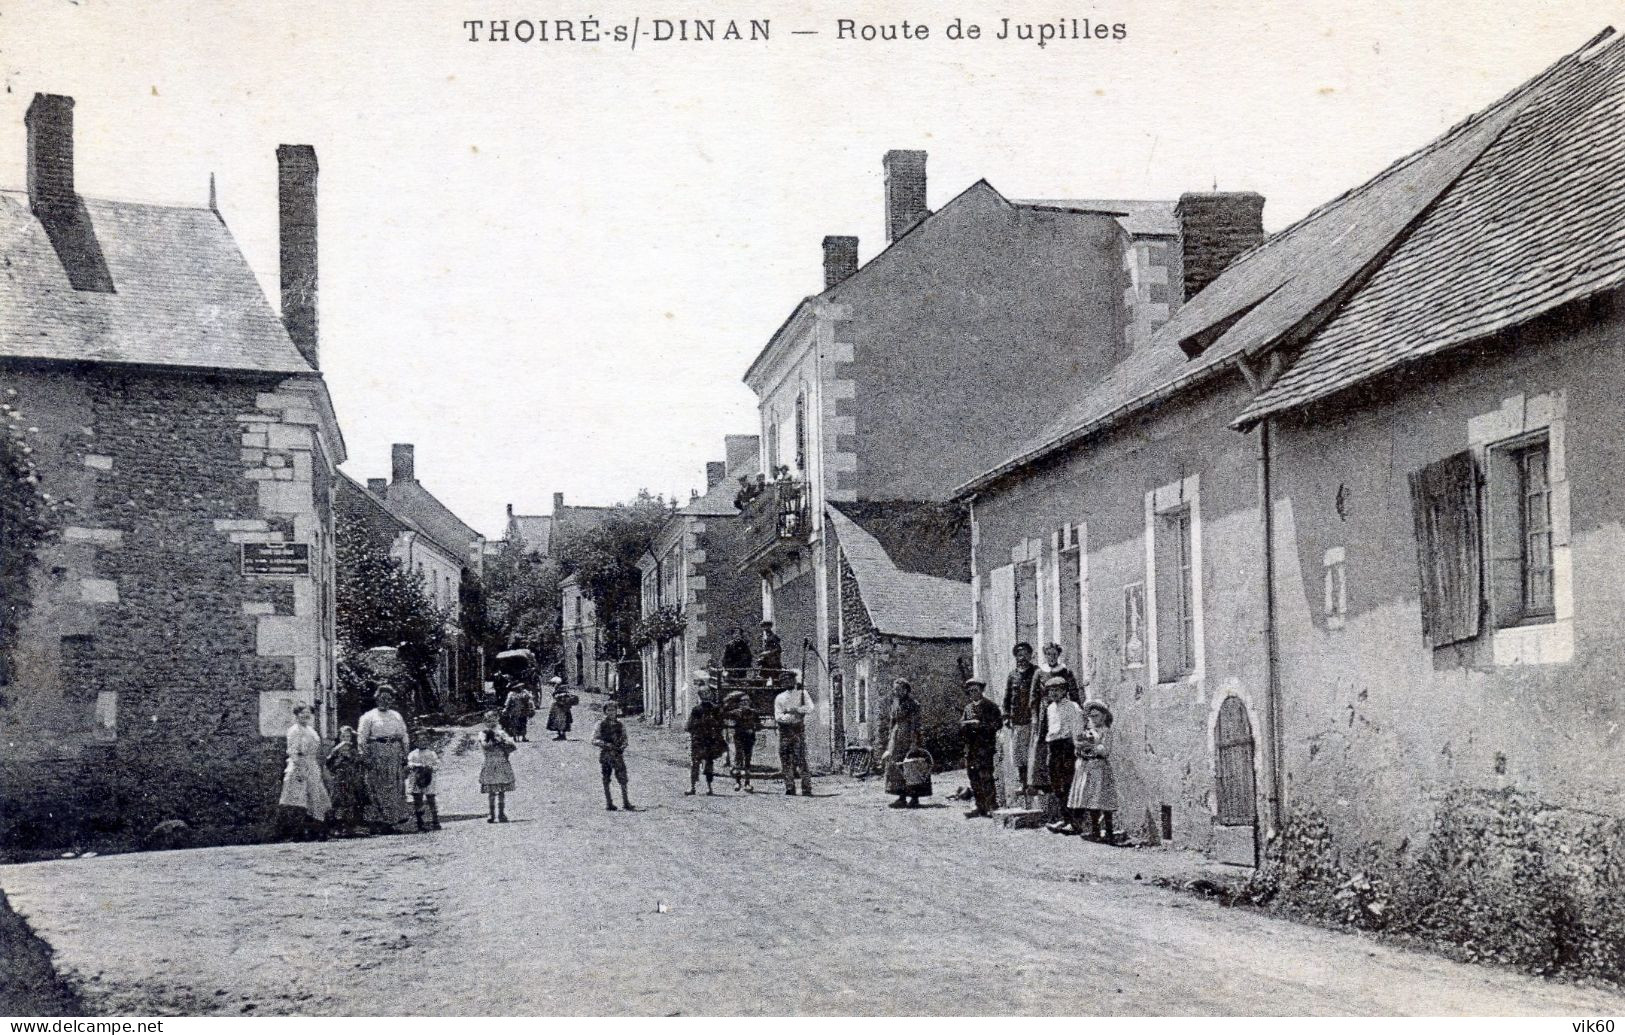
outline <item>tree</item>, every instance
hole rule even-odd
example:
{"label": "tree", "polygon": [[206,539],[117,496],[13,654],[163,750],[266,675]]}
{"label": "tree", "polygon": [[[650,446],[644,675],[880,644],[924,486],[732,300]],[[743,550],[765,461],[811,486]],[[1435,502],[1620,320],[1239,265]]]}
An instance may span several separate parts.
{"label": "tree", "polygon": [[[420,574],[408,571],[373,542],[360,522],[340,515],[336,530],[337,589],[336,596],[337,637],[345,655],[352,663],[341,693],[351,698],[364,691],[363,684],[377,677],[367,666],[355,661],[367,650],[379,647],[397,648],[400,662],[412,682],[410,699],[413,704],[441,705],[429,693],[440,652],[445,644],[447,614],[430,601]],[[352,699],[340,701],[341,712],[350,713],[358,702]]]}
{"label": "tree", "polygon": [[582,592],[594,605],[604,651],[611,659],[618,659],[633,646],[633,632],[641,611],[641,573],[637,564],[674,513],[674,505],[642,489],[634,500],[616,505],[601,523],[584,529],[567,528],[556,537],[562,574],[575,576]]}
{"label": "tree", "polygon": [[484,645],[491,655],[510,648],[526,648],[535,652],[544,670],[557,657],[559,648],[560,570],[556,561],[528,553],[521,541],[505,541],[499,553],[486,564],[484,591],[485,614]]}

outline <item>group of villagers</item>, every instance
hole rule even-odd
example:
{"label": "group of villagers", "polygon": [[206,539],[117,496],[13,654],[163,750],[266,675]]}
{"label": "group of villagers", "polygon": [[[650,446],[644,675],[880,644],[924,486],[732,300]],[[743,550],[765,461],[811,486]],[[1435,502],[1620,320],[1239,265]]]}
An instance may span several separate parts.
{"label": "group of villagers", "polygon": [[[401,833],[415,817],[417,831],[441,829],[437,803],[437,772],[441,762],[433,730],[411,730],[395,705],[394,689],[384,684],[375,692],[375,706],[362,716],[355,727],[341,727],[337,742],[324,756],[322,739],[313,727],[314,709],[304,703],[294,707],[294,723],[287,732],[287,760],[279,803],[298,823],[297,836],[303,839]],[[523,707],[486,711],[478,738],[483,756],[479,779],[488,803],[488,823],[507,823],[506,798],[517,786],[510,757],[525,734]],[[630,810],[624,754],[628,741],[615,703],[604,704],[604,718],[595,729],[592,743],[599,748],[606,806],[617,810],[609,791],[612,778],[620,783],[621,809]],[[547,724],[557,740],[567,740],[577,699],[554,680],[554,704]],[[517,689],[504,705],[511,705]]]}
{"label": "group of villagers", "polygon": [[313,726],[314,712],[308,703],[294,707],[294,723],[286,733],[287,759],[279,804],[298,821],[297,836],[303,838],[398,833],[414,818],[419,831],[440,828],[436,796],[436,774],[440,761],[431,730],[410,730],[395,704],[394,689],[385,683],[375,693],[374,707],[363,715],[355,727],[340,727],[337,743],[327,751]]}

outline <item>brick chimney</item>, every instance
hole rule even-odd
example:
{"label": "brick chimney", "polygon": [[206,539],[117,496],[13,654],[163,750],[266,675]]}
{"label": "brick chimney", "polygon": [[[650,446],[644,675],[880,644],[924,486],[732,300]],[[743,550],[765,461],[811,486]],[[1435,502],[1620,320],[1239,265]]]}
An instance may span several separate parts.
{"label": "brick chimney", "polygon": [[1217,278],[1236,257],[1263,239],[1262,214],[1265,198],[1254,192],[1220,192],[1216,193],[1186,193],[1181,196],[1175,211],[1181,234],[1184,300],[1188,300]]}
{"label": "brick chimney", "polygon": [[31,209],[39,216],[44,211],[73,207],[77,200],[74,177],[73,121],[74,99],[68,96],[36,93],[24,117],[28,136],[26,178]]}
{"label": "brick chimney", "polygon": [[822,241],[823,251],[824,285],[826,290],[835,286],[854,274],[858,268],[858,238],[850,236],[826,236]]}
{"label": "brick chimney", "polygon": [[374,493],[382,495],[386,493],[388,484],[388,480],[381,477],[371,477],[367,479],[367,486],[368,490]]}
{"label": "brick chimney", "polygon": [[314,369],[319,368],[318,315],[317,157],[310,145],[279,145],[278,150],[281,301],[282,320],[294,345]]}
{"label": "brick chimney", "polygon": [[553,495],[553,512],[556,516],[564,507],[564,494],[561,492],[555,492]]}
{"label": "brick chimney", "polygon": [[415,482],[414,446],[408,443],[404,444],[398,443],[392,445],[392,481],[396,483],[403,482]]}
{"label": "brick chimney", "polygon": [[890,150],[884,157],[887,241],[895,241],[929,213],[926,200],[926,163],[927,155],[926,151]]}
{"label": "brick chimney", "polygon": [[707,492],[727,479],[727,466],[724,460],[706,463],[706,472]]}

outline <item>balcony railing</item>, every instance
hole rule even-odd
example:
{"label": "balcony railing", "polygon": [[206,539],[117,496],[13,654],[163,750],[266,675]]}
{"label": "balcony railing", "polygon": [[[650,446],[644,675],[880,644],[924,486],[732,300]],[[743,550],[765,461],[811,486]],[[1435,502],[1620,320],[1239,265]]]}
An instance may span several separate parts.
{"label": "balcony railing", "polygon": [[781,552],[792,553],[805,545],[811,530],[809,485],[799,481],[783,480],[765,484],[761,493],[744,504],[742,517],[745,523],[749,559],[753,562],[768,560]]}

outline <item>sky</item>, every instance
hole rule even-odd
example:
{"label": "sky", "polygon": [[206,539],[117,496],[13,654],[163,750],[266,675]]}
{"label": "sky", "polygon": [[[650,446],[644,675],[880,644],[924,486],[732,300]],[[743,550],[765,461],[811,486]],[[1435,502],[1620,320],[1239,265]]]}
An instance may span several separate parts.
{"label": "sky", "polygon": [[[221,212],[273,302],[277,299],[276,145],[308,142],[319,153],[321,357],[356,477],[388,475],[391,443],[414,442],[419,480],[480,531],[499,538],[510,502],[521,513],[548,513],[555,491],[572,503],[608,504],[646,489],[686,499],[729,434],[757,432],[755,401],[741,376],[799,299],[820,289],[823,236],[856,234],[865,262],[884,246],[881,156],[893,147],[928,151],[928,203],[935,209],[982,177],[1010,198],[1175,198],[1185,190],[1255,190],[1266,196],[1265,229],[1277,230],[1493,101],[1625,15],[1625,2],[1440,0],[1425,3],[1178,0],[754,3],[669,4],[664,0],[413,2],[6,0],[0,12],[0,186],[25,185],[23,113],[36,90],[75,96],[77,188],[88,197],[201,205],[215,175]],[[768,42],[470,42],[466,19],[597,18],[600,28],[695,16],[771,21]],[[1005,17],[1016,23],[1082,19],[1124,26],[1123,39],[995,40]],[[927,24],[930,38],[875,42],[838,38],[839,18],[875,25]],[[944,38],[953,19],[983,27],[981,40]]]}

